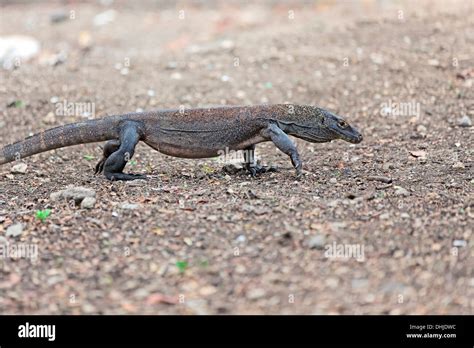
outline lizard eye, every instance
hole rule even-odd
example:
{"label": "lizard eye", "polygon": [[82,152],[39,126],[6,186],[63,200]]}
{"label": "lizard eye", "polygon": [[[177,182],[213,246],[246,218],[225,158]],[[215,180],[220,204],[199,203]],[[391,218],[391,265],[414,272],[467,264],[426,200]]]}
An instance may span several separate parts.
{"label": "lizard eye", "polygon": [[338,122],[338,126],[344,129],[348,127],[348,123],[346,121],[342,120]]}

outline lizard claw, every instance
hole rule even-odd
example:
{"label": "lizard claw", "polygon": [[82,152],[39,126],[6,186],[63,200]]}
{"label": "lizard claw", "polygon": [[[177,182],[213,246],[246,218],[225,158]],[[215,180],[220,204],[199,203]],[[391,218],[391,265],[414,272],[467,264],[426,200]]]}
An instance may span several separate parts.
{"label": "lizard claw", "polygon": [[107,173],[106,171],[105,175],[108,180],[113,181],[123,181],[142,180],[147,180],[147,179],[146,175],[138,174],[115,173]]}
{"label": "lizard claw", "polygon": [[251,166],[247,167],[248,172],[250,173],[251,177],[255,177],[259,174],[265,173],[268,172],[276,172],[278,171],[276,167],[270,166],[272,167],[266,167],[258,165],[256,166]]}
{"label": "lizard claw", "polygon": [[106,158],[103,157],[96,165],[95,169],[95,173],[94,174],[96,175],[102,172],[103,170],[106,159]]}
{"label": "lizard claw", "polygon": [[300,165],[295,167],[296,171],[296,178],[297,180],[301,180],[302,178],[302,166],[300,163]]}

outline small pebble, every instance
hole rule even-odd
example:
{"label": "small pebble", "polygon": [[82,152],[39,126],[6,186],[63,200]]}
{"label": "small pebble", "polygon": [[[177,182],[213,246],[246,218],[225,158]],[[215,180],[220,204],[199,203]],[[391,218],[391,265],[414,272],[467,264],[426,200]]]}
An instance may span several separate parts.
{"label": "small pebble", "polygon": [[463,127],[470,127],[472,126],[472,122],[469,116],[465,115],[463,117],[458,120],[458,126]]}
{"label": "small pebble", "polygon": [[400,186],[394,186],[395,190],[395,195],[398,196],[409,196],[410,194],[410,192],[406,189]]}
{"label": "small pebble", "polygon": [[263,298],[266,294],[265,290],[261,288],[254,288],[256,289],[252,289],[247,292],[247,298],[253,300],[261,298]]}
{"label": "small pebble", "polygon": [[376,176],[369,176],[368,175],[367,180],[372,181],[377,181],[382,182],[388,184],[392,183],[392,178],[384,176],[380,176],[374,175]]}
{"label": "small pebble", "polygon": [[138,206],[140,205],[136,204],[127,202],[125,202],[120,205],[121,210],[122,209],[127,210],[134,210],[140,207]]}
{"label": "small pebble", "polygon": [[324,235],[316,235],[312,237],[311,237],[309,241],[308,240],[308,245],[310,249],[324,249],[324,247],[326,243],[326,239]]}
{"label": "small pebble", "polygon": [[13,166],[10,171],[13,174],[25,174],[27,170],[27,164],[23,163],[20,163]]}
{"label": "small pebble", "polygon": [[21,235],[21,234],[23,231],[23,227],[21,223],[16,223],[16,224],[9,226],[6,231],[6,236],[9,237],[15,237]]}
{"label": "small pebble", "polygon": [[467,246],[467,242],[464,240],[454,240],[453,242],[453,246],[456,247],[463,247]]}
{"label": "small pebble", "polygon": [[457,162],[454,164],[453,164],[452,168],[457,169],[464,169],[465,167],[465,165],[461,162],[457,161],[459,162]]}
{"label": "small pebble", "polygon": [[239,235],[236,239],[237,242],[239,243],[243,243],[247,240],[246,239],[245,235]]}
{"label": "small pebble", "polygon": [[84,209],[90,209],[94,208],[96,201],[97,200],[93,197],[85,197],[82,201],[80,206]]}

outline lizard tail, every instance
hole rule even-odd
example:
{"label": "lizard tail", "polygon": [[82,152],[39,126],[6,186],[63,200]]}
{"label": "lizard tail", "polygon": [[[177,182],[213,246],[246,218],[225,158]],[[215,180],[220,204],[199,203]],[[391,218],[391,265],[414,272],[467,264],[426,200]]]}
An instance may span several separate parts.
{"label": "lizard tail", "polygon": [[46,130],[26,138],[22,141],[7,145],[0,150],[0,165],[4,164],[40,153],[59,148],[80,144],[102,141],[119,138],[119,129],[118,125],[124,116],[111,116],[98,119],[84,121],[65,125]]}

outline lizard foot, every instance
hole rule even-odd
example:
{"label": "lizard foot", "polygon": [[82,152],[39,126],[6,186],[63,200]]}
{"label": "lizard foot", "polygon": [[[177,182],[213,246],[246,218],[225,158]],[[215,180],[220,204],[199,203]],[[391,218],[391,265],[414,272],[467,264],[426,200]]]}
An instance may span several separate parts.
{"label": "lizard foot", "polygon": [[140,180],[139,179],[145,180],[147,179],[146,175],[139,174],[135,174],[115,173],[107,173],[106,171],[105,175],[108,180],[114,181],[118,180],[123,181]]}
{"label": "lizard foot", "polygon": [[277,172],[278,170],[276,167],[272,166],[268,167],[258,165],[254,166],[251,166],[247,167],[247,170],[253,178],[260,174],[270,172]]}

